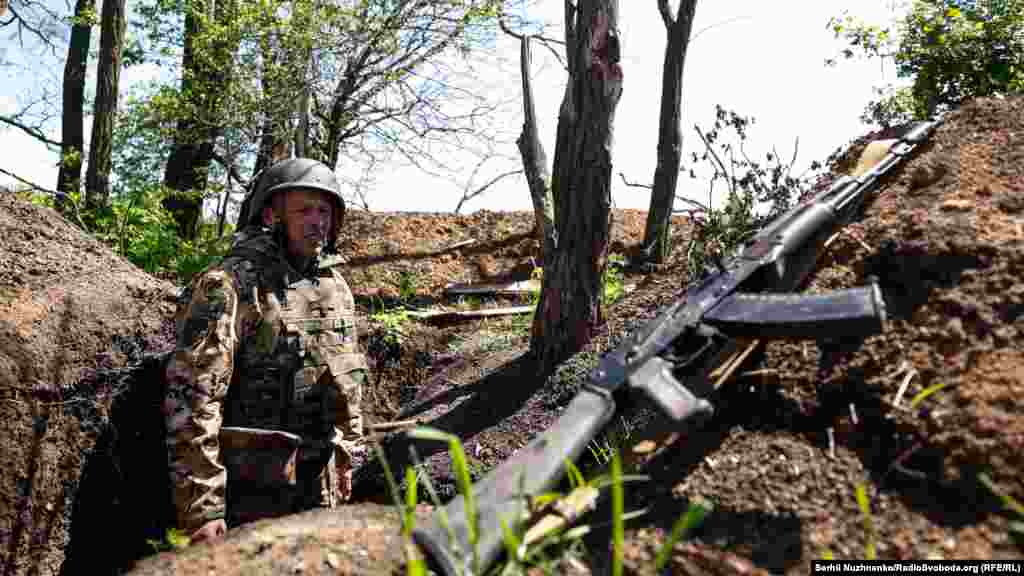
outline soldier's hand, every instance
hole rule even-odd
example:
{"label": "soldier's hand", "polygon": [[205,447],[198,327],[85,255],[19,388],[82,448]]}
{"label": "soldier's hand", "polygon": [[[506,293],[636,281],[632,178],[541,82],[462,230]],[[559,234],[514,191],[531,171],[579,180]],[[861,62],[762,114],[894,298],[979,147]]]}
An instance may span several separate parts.
{"label": "soldier's hand", "polygon": [[190,544],[196,544],[202,542],[213,542],[223,537],[227,531],[225,519],[218,519],[214,520],[210,520],[190,535]]}
{"label": "soldier's hand", "polygon": [[346,502],[350,499],[352,492],[352,482],[353,472],[351,467],[338,468],[338,492],[341,502]]}

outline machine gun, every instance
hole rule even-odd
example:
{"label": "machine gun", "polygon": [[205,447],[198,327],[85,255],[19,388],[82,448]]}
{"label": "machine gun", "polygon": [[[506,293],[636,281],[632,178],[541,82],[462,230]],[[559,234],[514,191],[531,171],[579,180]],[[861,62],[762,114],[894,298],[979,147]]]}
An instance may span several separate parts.
{"label": "machine gun", "polygon": [[[570,403],[552,426],[474,485],[478,530],[477,553],[480,569],[487,569],[503,548],[501,521],[513,526],[526,510],[526,497],[548,491],[563,474],[566,458],[574,461],[617,411],[613,394],[642,394],[661,410],[675,426],[714,413],[708,398],[724,378],[713,384],[708,377],[726,363],[739,363],[736,339],[777,339],[860,340],[883,330],[886,310],[876,281],[868,286],[815,295],[794,294],[811,272],[827,240],[857,215],[868,193],[877,186],[881,178],[923,144],[941,122],[941,118],[915,124],[870,171],[855,177],[846,176],[776,219],[745,244],[728,262],[717,261],[717,267],[688,289],[684,296],[602,358],[589,381]],[[427,526],[413,530],[413,538],[446,576],[469,574],[470,542],[464,500],[455,497],[444,509],[447,527],[438,511]],[[463,564],[452,551],[460,550]]]}

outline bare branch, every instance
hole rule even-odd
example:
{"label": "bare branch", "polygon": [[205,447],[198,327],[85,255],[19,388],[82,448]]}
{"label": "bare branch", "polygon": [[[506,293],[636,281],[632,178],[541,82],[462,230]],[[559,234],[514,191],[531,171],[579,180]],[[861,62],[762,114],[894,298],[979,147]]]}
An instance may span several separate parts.
{"label": "bare branch", "polygon": [[[527,35],[532,39],[539,41],[553,54],[563,68],[568,70],[568,66],[559,51],[552,47],[551,44],[565,45],[564,41],[537,34]],[[520,41],[523,39],[524,35],[512,31],[508,26],[503,15],[498,21],[499,26],[504,33]]]}
{"label": "bare branch", "polygon": [[628,181],[624,173],[620,172],[620,176],[622,180],[625,185],[631,187],[635,187],[649,189],[653,189],[653,185],[631,182]]}
{"label": "bare branch", "polygon": [[[757,172],[752,170],[748,173],[754,174],[758,179],[762,187],[766,190],[771,190],[771,188]],[[741,144],[740,150],[748,164],[752,166],[757,164],[751,160],[747,154],[743,145]],[[776,154],[776,158],[778,158],[777,153]]]}
{"label": "bare branch", "polygon": [[489,188],[505,178],[511,176],[523,173],[524,169],[518,169],[505,172],[496,176],[481,186],[470,192],[466,192],[460,200],[455,208],[454,213],[459,213],[464,203],[484,193]]}
{"label": "bare branch", "polygon": [[793,168],[797,159],[798,152],[799,148],[799,136],[795,136],[794,150],[793,155],[789,164],[786,169],[786,177],[788,178],[791,174]]}
{"label": "bare branch", "polygon": [[657,6],[663,22],[667,29],[671,29],[674,23],[674,19],[671,13],[668,0],[657,0]]}
{"label": "bare branch", "polygon": [[699,37],[702,33],[726,24],[742,20],[752,19],[752,16],[739,16],[718,22],[705,27],[693,34],[690,40],[691,43]]}
{"label": "bare branch", "polygon": [[[717,171],[727,178],[729,173],[724,163],[710,144],[701,130],[695,123],[694,128],[706,148],[721,169]],[[732,184],[730,181],[730,191],[732,188]]]}
{"label": "bare branch", "polygon": [[239,173],[236,165],[226,159],[220,154],[213,151],[212,158],[228,171],[229,176],[245,189],[247,189],[249,185],[249,181],[241,177]]}
{"label": "bare branch", "polygon": [[64,196],[63,193],[38,185],[16,174],[0,168],[0,173],[8,176],[38,191],[55,196]]}
{"label": "bare branch", "polygon": [[678,195],[676,195],[674,199],[682,201],[685,203],[695,206],[700,210],[704,212],[710,212],[710,207],[703,204],[697,201]]}
{"label": "bare branch", "polygon": [[49,47],[52,53],[57,54],[57,47],[44,32],[37,27],[30,23],[16,11],[14,7],[8,3],[7,10],[11,13],[12,19],[2,24],[5,26],[17,21],[18,26],[17,33],[19,40],[19,44],[24,48],[24,39],[22,35],[22,30],[27,30],[39,39],[45,46]]}
{"label": "bare branch", "polygon": [[544,37],[536,37],[536,39],[542,43],[554,56],[559,63],[567,72],[569,71],[568,64],[563,58],[559,51],[552,47],[550,43],[565,44],[561,41]]}
{"label": "bare branch", "polygon": [[524,35],[512,31],[508,26],[505,19],[504,14],[502,14],[498,19],[499,28],[506,34],[518,40],[522,40]]}
{"label": "bare branch", "polygon": [[27,134],[49,146],[54,146],[59,147],[63,144],[46,137],[42,132],[35,128],[23,124],[7,116],[0,116],[0,123],[4,123],[19,129]]}

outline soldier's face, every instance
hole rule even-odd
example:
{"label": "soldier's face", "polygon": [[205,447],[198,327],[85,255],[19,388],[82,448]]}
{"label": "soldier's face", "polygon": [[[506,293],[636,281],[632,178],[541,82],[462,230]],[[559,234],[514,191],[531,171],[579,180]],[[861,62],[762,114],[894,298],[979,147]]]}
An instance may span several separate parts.
{"label": "soldier's face", "polygon": [[330,229],[333,224],[333,203],[327,194],[316,191],[298,189],[289,191],[283,195],[283,209],[288,245],[288,251],[292,256],[305,259],[311,258],[319,254],[328,241]]}

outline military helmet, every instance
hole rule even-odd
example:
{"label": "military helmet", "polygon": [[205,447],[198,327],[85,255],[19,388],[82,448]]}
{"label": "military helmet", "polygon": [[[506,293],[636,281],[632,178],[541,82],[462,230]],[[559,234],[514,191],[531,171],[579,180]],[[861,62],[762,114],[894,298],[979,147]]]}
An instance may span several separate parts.
{"label": "military helmet", "polygon": [[293,158],[280,161],[270,166],[263,171],[255,186],[245,199],[239,217],[239,227],[249,224],[261,224],[263,208],[268,205],[271,198],[275,192],[296,189],[308,189],[324,192],[336,201],[335,227],[341,224],[345,211],[345,203],[340,192],[340,186],[334,172],[327,165],[309,158]]}

